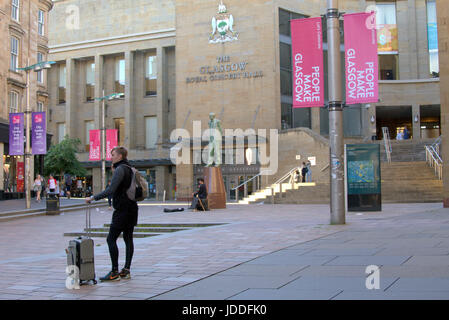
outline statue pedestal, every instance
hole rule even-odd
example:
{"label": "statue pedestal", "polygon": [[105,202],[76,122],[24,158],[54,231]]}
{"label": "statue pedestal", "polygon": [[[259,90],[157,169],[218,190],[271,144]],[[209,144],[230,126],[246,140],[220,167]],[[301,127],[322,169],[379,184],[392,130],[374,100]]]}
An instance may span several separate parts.
{"label": "statue pedestal", "polygon": [[221,169],[220,167],[205,167],[203,171],[204,179],[206,186],[208,194],[208,204],[210,209],[226,209],[226,191],[223,180]]}

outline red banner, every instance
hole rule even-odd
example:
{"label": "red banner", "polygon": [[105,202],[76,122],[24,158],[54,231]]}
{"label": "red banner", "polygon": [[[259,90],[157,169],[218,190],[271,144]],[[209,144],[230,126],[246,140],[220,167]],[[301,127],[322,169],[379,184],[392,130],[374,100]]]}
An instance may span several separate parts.
{"label": "red banner", "polygon": [[17,162],[17,192],[24,192],[24,180],[25,182],[24,162]]}
{"label": "red banner", "polygon": [[100,130],[90,130],[89,133],[89,140],[90,144],[89,159],[91,161],[100,161],[101,159],[101,141]]}
{"label": "red banner", "polygon": [[324,105],[323,51],[322,40],[322,26],[321,17],[316,18],[296,19],[291,21],[292,55],[293,83],[293,108],[308,107],[320,107]]}
{"label": "red banner", "polygon": [[118,146],[118,130],[116,129],[109,129],[107,130],[106,131],[106,160],[111,160],[111,153],[112,149]]}
{"label": "red banner", "polygon": [[378,55],[377,36],[375,23],[372,23],[374,12],[372,13],[364,13],[348,14],[344,15],[345,51],[346,77],[346,105],[364,103],[374,103],[378,102]]}

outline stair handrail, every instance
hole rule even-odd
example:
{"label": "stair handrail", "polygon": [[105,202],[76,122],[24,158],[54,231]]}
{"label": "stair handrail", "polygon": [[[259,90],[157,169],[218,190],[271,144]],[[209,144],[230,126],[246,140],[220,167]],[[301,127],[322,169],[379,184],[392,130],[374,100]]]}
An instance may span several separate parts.
{"label": "stair handrail", "polygon": [[426,145],[425,147],[426,151],[426,163],[428,163],[430,167],[433,167],[435,171],[435,175],[439,177],[438,178],[440,181],[442,178],[442,165],[443,163],[441,158],[438,154],[433,146]]}
{"label": "stair handrail", "polygon": [[438,155],[440,155],[440,148],[442,136],[440,135],[441,136],[437,137],[431,145],[435,150]]}
{"label": "stair handrail", "polygon": [[286,179],[292,176],[293,173],[298,170],[301,171],[301,167],[298,166],[293,168],[287,173],[275,182],[274,185],[279,184],[285,180]]}
{"label": "stair handrail", "polygon": [[260,176],[265,173],[270,172],[272,171],[270,170],[265,170],[261,172],[255,176],[254,176],[246,181],[237,186],[233,188],[231,188],[231,190],[235,190],[246,184],[259,176]]}
{"label": "stair handrail", "polygon": [[389,131],[388,127],[382,127],[383,137],[387,159],[388,163],[391,163],[391,158],[392,148],[390,138]]}

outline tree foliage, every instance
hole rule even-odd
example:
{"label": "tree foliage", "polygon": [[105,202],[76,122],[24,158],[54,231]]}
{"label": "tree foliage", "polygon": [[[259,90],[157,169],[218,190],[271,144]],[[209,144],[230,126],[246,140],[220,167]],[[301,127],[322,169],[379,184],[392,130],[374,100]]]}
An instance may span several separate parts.
{"label": "tree foliage", "polygon": [[76,155],[78,148],[81,144],[81,141],[78,139],[69,138],[67,134],[60,143],[52,146],[45,157],[44,166],[44,174],[47,175],[51,174],[56,175],[62,176],[64,173],[68,173],[74,176],[87,176],[87,170],[83,167],[76,157]]}

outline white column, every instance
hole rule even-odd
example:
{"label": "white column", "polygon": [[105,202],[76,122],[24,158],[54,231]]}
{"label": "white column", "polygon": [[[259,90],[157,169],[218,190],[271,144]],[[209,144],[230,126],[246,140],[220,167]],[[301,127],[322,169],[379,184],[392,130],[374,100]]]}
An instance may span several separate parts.
{"label": "white column", "polygon": [[166,72],[166,60],[165,49],[162,47],[158,47],[157,50],[157,110],[158,132],[158,144],[162,144],[167,137],[167,125],[168,125],[167,121],[168,117],[167,112],[168,99],[167,95]]}
{"label": "white column", "polygon": [[[96,55],[95,58],[95,93],[94,93],[96,98],[102,97],[103,95],[104,84],[103,81],[104,57],[102,55]],[[102,101],[98,100],[95,100],[94,105],[94,113],[95,129],[99,129],[101,125],[101,107]]]}
{"label": "white column", "polygon": [[78,93],[76,89],[75,68],[75,59],[67,59],[66,62],[66,109],[65,134],[72,138],[76,138],[79,131],[78,130],[76,122],[77,100]]}
{"label": "white column", "polygon": [[136,120],[134,102],[134,52],[128,51],[125,54],[125,80],[126,78],[125,87],[125,140],[124,144],[128,151],[135,148],[135,126]]}

